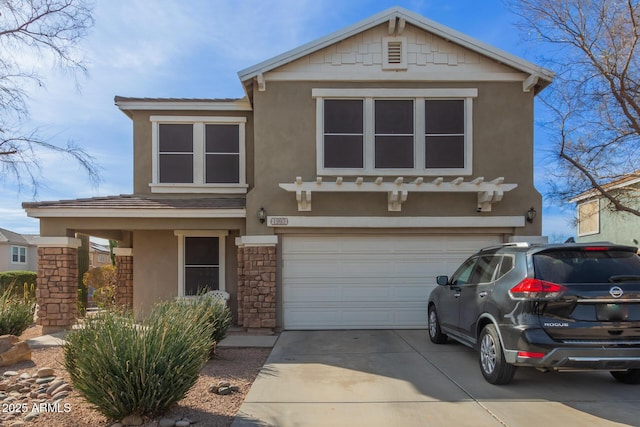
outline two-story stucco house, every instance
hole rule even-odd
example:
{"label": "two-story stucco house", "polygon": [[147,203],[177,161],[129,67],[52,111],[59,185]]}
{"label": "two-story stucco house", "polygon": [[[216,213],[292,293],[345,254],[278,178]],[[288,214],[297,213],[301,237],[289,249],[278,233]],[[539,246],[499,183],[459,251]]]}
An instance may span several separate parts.
{"label": "two-story stucco house", "polygon": [[[116,254],[121,283],[119,298],[142,316],[155,301],[195,294],[204,288],[227,290],[236,323],[247,328],[323,329],[330,328],[421,328],[426,326],[426,300],[438,274],[450,274],[458,263],[478,248],[541,234],[541,219],[526,221],[527,210],[541,211],[541,197],[533,185],[534,98],[553,78],[552,72],[406,10],[395,7],[332,34],[238,72],[246,94],[242,99],[171,99],[115,97],[116,106],[133,121],[134,186],[132,195],[23,204],[29,215],[41,219],[40,269],[60,277],[52,268],[58,259],[73,260],[76,243],[73,233],[80,232],[120,241]],[[67,326],[73,317],[73,309],[48,303],[45,295],[72,287],[40,276],[40,322],[50,328]]]}

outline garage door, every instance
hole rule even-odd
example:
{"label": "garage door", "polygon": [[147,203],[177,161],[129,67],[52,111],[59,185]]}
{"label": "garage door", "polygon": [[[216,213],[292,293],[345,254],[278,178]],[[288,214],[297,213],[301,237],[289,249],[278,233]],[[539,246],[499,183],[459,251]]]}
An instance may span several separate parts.
{"label": "garage door", "polygon": [[479,248],[500,243],[500,236],[373,236],[285,236],[282,240],[283,271],[282,275],[284,324],[284,329],[426,328],[426,303],[430,291],[435,285],[435,277],[440,274],[451,274],[460,263]]}

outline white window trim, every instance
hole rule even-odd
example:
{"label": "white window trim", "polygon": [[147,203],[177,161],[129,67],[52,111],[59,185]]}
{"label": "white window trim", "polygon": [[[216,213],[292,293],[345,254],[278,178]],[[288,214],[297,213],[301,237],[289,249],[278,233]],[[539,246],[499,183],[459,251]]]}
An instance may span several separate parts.
{"label": "white window trim", "polygon": [[[24,246],[14,245],[12,245],[10,251],[10,259],[12,264],[17,264],[26,265],[28,262],[28,248]],[[18,248],[18,259],[17,261],[13,261],[13,252],[14,248]],[[20,253],[22,249],[24,252],[24,256],[25,260],[24,262],[20,261]]]}
{"label": "white window trim", "polygon": [[[586,201],[577,205],[577,215],[578,223],[576,232],[578,237],[600,234],[600,203],[599,199],[596,200],[592,200]],[[585,205],[592,204],[590,203],[595,203],[597,208],[594,214],[595,218],[596,225],[595,227],[596,231],[592,231],[581,233],[580,230],[581,229],[580,225],[581,223],[580,208]]]}
{"label": "white window trim", "polygon": [[[236,194],[246,194],[248,186],[246,182],[246,117],[218,116],[151,116],[152,128],[152,181],[149,185],[153,193],[213,193]],[[194,183],[160,183],[159,176],[159,124],[183,124],[190,123],[194,125],[193,135],[194,177]],[[205,183],[205,164],[204,129],[206,124],[237,124],[239,128],[239,183]]]}
{"label": "white window trim", "polygon": [[178,236],[178,297],[185,297],[185,261],[184,257],[185,243],[185,237],[219,237],[219,290],[226,291],[225,278],[225,265],[226,261],[225,250],[225,241],[229,231],[223,230],[174,230],[174,235]]}
{"label": "white window trim", "polygon": [[[410,175],[421,176],[467,176],[472,175],[473,154],[473,100],[478,94],[477,88],[441,89],[353,89],[313,88],[312,97],[316,98],[316,167],[318,175],[333,176],[404,176]],[[374,100],[383,98],[406,99],[414,100],[414,168],[389,169],[375,168],[374,149],[374,123],[372,123]],[[326,98],[346,99],[355,98],[364,100],[364,126],[365,130],[364,145],[364,168],[359,169],[347,168],[324,168],[324,102]],[[430,99],[465,99],[465,125],[464,168],[426,168],[425,161],[425,144],[424,101]]]}

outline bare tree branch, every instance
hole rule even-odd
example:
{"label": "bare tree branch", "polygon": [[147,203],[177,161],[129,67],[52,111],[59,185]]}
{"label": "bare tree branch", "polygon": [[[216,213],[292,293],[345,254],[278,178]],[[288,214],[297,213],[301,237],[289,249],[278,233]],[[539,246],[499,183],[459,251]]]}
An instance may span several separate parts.
{"label": "bare tree branch", "polygon": [[87,173],[91,183],[96,184],[101,180],[95,159],[83,149],[70,140],[65,147],[47,141],[37,130],[23,131],[23,124],[29,115],[26,86],[32,83],[45,87],[45,82],[35,70],[26,68],[25,58],[52,58],[56,65],[71,71],[85,73],[86,69],[78,48],[79,43],[93,24],[92,5],[88,0],[0,0],[0,180],[13,175],[21,189],[27,181],[35,195],[42,180],[39,174],[38,152],[44,150],[71,158]]}
{"label": "bare tree branch", "polygon": [[545,57],[541,60],[556,72],[556,81],[539,97],[551,113],[551,118],[546,125],[556,144],[557,161],[554,165],[552,176],[553,197],[564,201],[585,192],[594,191],[609,201],[611,210],[626,212],[640,216],[637,197],[629,197],[637,188],[606,185],[625,176],[637,176],[640,170],[640,56],[638,52],[640,41],[640,0],[507,0],[510,7],[520,18],[520,27],[533,43],[545,46]]}

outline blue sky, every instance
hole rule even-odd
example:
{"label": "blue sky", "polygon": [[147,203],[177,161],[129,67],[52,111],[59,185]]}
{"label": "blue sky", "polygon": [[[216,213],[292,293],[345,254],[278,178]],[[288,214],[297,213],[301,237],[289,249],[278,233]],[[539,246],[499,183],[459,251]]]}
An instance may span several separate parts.
{"label": "blue sky", "polygon": [[[74,76],[67,71],[57,69],[45,58],[30,58],[33,65],[45,79],[45,87],[28,87],[31,116],[29,126],[38,127],[47,139],[63,146],[71,139],[96,158],[101,169],[102,183],[93,188],[84,173],[72,161],[45,152],[39,155],[43,185],[36,200],[55,200],[132,193],[132,122],[112,103],[115,95],[132,97],[237,98],[245,96],[236,72],[286,51],[340,29],[396,5],[400,6],[530,61],[537,62],[543,49],[523,43],[520,32],[514,25],[517,18],[506,9],[502,0],[417,0],[411,1],[319,0],[110,0],[97,2],[94,12],[95,25],[80,46],[88,67],[87,76]],[[0,183],[0,227],[23,233],[38,234],[38,220],[26,216],[20,203],[34,200],[29,188],[19,190],[10,176]],[[555,241],[574,235],[572,206],[553,206],[545,200],[543,214],[543,233]],[[543,195],[547,191],[544,183],[548,152],[544,132],[536,125],[536,186]]]}

